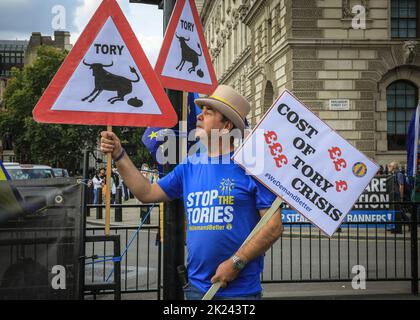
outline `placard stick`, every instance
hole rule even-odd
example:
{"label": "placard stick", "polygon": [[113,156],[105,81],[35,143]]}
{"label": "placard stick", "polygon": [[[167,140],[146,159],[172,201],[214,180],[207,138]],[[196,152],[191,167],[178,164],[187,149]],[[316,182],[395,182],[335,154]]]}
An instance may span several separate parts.
{"label": "placard stick", "polygon": [[[282,198],[278,197],[277,197],[275,201],[273,203],[271,207],[264,215],[260,220],[253,230],[241,246],[242,247],[260,231],[268,222],[283,202]],[[213,284],[206,294],[205,295],[202,300],[212,300],[214,296],[220,288],[222,283],[218,282],[214,284]]]}
{"label": "placard stick", "polygon": [[[110,199],[112,184],[111,178],[112,162],[112,154],[108,152],[107,157],[106,178],[106,185],[107,185],[105,198],[106,198],[105,219],[105,235],[110,235],[110,205],[111,199]],[[107,131],[112,132],[112,126],[108,125],[107,127]]]}

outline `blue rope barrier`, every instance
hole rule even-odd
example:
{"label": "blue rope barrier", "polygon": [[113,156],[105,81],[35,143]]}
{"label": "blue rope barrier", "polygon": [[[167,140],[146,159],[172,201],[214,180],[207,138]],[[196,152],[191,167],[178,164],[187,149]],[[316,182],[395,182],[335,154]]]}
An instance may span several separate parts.
{"label": "blue rope barrier", "polygon": [[141,223],[140,224],[134,235],[130,240],[124,251],[121,255],[117,257],[113,256],[97,256],[89,258],[94,260],[99,259],[103,259],[105,260],[100,260],[87,263],[85,263],[85,265],[89,265],[106,262],[110,261],[117,262],[121,262],[123,258],[128,251],[131,245],[137,236],[145,222],[148,218],[150,215],[152,210],[155,206],[156,205],[151,206],[151,207]]}
{"label": "blue rope barrier", "polygon": [[106,259],[97,261],[89,262],[90,263],[85,263],[85,265],[93,265],[98,263],[102,263],[110,261],[114,261],[114,257],[112,258]]}
{"label": "blue rope barrier", "polygon": [[[89,258],[94,260],[97,259],[103,259],[103,260],[88,262],[90,263],[85,263],[85,265],[93,265],[98,263],[102,263],[110,261],[117,262],[121,262],[124,256],[125,256],[133,242],[137,236],[145,222],[148,218],[150,216],[151,212],[155,206],[154,204],[149,210],[145,217],[144,218],[141,222],[138,228],[133,236],[130,240],[124,251],[121,255],[116,257],[114,256],[97,256],[94,258]],[[114,267],[106,280],[106,282],[108,282],[114,271]],[[105,258],[109,258],[110,259],[105,259]]]}
{"label": "blue rope barrier", "polygon": [[[147,214],[141,222],[137,230],[132,238],[121,256],[117,258],[121,258],[120,259],[119,261],[116,262],[121,262],[122,258],[125,256],[134,240],[137,236],[145,222],[148,218],[151,213],[151,212],[154,207],[154,204],[149,210]],[[107,276],[106,282],[108,282],[113,274],[115,269],[115,266],[111,271],[108,277]]]}

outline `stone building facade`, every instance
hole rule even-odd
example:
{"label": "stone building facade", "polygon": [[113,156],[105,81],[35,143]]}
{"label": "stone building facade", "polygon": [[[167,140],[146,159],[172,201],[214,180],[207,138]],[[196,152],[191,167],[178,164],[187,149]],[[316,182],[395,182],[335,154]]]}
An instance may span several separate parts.
{"label": "stone building facade", "polygon": [[[356,147],[382,165],[398,159],[403,165],[406,161],[405,140],[409,121],[418,101],[420,84],[420,50],[417,44],[420,4],[415,0],[200,0],[201,14],[205,35],[219,82],[231,85],[248,98],[252,105],[252,110],[248,120],[253,127],[284,89],[290,90],[316,114]],[[337,111],[336,102],[342,103]]]}
{"label": "stone building facade", "polygon": [[54,31],[54,39],[50,36],[44,36],[39,32],[33,32],[30,38],[28,45],[26,49],[25,54],[24,65],[31,64],[36,57],[39,46],[43,45],[50,46],[60,49],[69,51],[72,49],[72,45],[70,43],[70,32],[66,31]]}

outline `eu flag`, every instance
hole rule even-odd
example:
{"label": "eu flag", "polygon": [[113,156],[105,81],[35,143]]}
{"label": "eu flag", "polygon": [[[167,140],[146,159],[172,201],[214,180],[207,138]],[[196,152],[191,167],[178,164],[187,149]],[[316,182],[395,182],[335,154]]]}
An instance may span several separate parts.
{"label": "eu flag", "polygon": [[[199,97],[198,93],[189,93],[188,96],[188,103],[187,124],[187,140],[191,131],[196,129],[197,118],[200,113],[201,115],[201,109],[196,105],[194,101],[199,98]],[[192,145],[194,145],[195,141],[193,140],[188,140],[187,147],[187,151],[188,153]]]}
{"label": "eu flag", "polygon": [[152,156],[152,158],[156,161],[157,158],[156,155],[159,150],[160,145],[165,141],[158,141],[158,138],[161,131],[165,129],[158,127],[150,127],[148,128],[147,128],[143,135],[142,140],[143,143],[148,150]]}
{"label": "eu flag", "polygon": [[[161,152],[159,147],[165,142],[160,137],[165,134],[166,129],[158,127],[150,127],[146,129],[141,140],[151,154],[154,160],[156,161],[158,152]],[[181,132],[174,132],[182,138],[188,138],[189,133],[196,128],[197,117],[201,112],[200,108],[195,105],[194,100],[200,97],[197,93],[188,93],[188,101],[187,124],[187,132],[182,134]],[[188,141],[188,151],[195,141]]]}

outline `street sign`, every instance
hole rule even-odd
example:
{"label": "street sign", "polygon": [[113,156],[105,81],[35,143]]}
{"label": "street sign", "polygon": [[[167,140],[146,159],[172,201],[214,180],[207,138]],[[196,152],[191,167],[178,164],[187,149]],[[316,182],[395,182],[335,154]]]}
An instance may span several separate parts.
{"label": "street sign", "polygon": [[115,0],[104,0],[101,4],[41,98],[33,111],[34,118],[37,122],[94,125],[103,125],[145,127],[149,126],[172,127],[177,124],[177,116],[158,78],[150,64],[142,48],[118,4]]}
{"label": "street sign", "polygon": [[[338,228],[361,194],[379,169],[380,167],[360,152],[316,116],[294,96],[286,90],[281,95],[242,145],[233,156],[233,160],[310,221],[317,226],[326,234],[331,237]],[[261,161],[259,165],[250,161],[249,154],[255,154],[255,143],[257,143],[257,160]],[[258,148],[258,142],[263,142],[262,148]]]}
{"label": "street sign", "polygon": [[217,88],[217,80],[204,36],[203,30],[196,6],[194,0],[178,0],[167,29],[155,70],[159,76],[164,87],[176,90],[191,92],[196,92],[210,95]]}
{"label": "street sign", "polygon": [[331,99],[333,100],[329,100],[329,109],[333,111],[339,111],[350,110],[350,100],[346,99]]}

